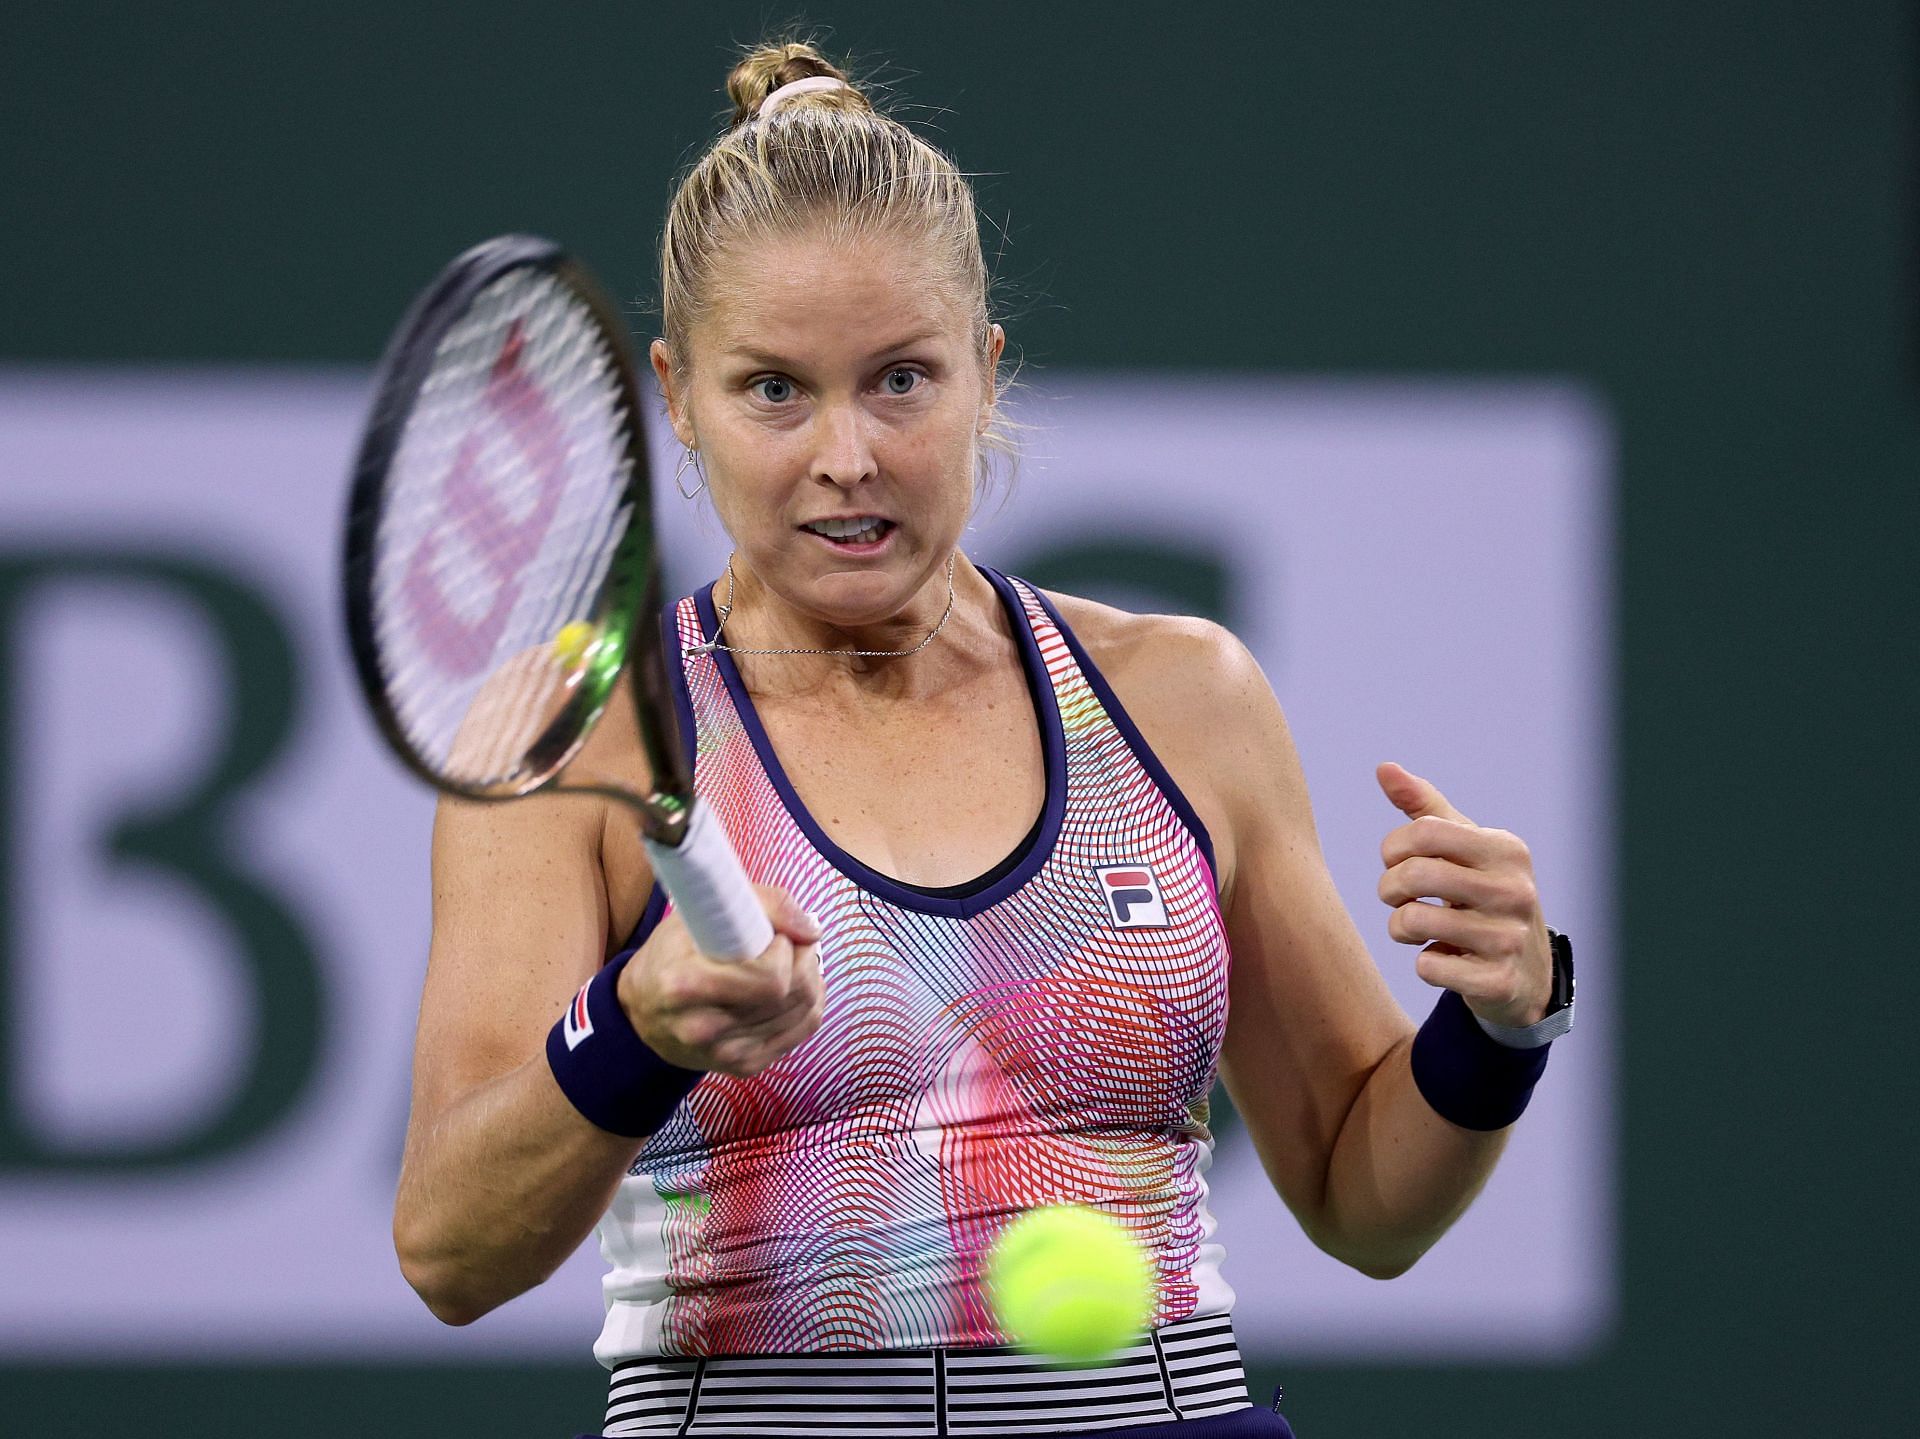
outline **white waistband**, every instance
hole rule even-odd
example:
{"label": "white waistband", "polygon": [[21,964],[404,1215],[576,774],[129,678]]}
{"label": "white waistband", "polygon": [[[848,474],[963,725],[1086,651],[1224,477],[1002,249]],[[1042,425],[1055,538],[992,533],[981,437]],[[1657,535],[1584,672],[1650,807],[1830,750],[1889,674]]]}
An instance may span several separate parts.
{"label": "white waistband", "polygon": [[1010,1348],[919,1349],[857,1353],[641,1358],[623,1362],[613,1370],[604,1435],[755,1435],[839,1439],[1026,1432],[1077,1431],[1204,1417],[1250,1407],[1241,1358],[1228,1315],[1214,1315],[1160,1327],[1099,1365],[1060,1370]]}

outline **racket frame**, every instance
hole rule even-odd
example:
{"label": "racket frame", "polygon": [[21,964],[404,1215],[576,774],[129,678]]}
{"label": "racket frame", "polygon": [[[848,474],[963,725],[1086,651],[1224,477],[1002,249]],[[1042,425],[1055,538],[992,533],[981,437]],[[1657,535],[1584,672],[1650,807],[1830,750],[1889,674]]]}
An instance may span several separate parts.
{"label": "racket frame", "polygon": [[[375,373],[375,398],[353,469],[342,556],[346,630],[357,679],[378,727],[406,768],[440,791],[479,802],[506,802],[547,788],[614,798],[638,810],[646,837],[671,848],[685,837],[694,795],[692,768],[678,732],[665,658],[652,619],[660,608],[658,566],[648,562],[654,553],[649,459],[634,355],[625,322],[587,270],[549,239],[516,233],[485,241],[459,256],[410,304]],[[597,638],[565,707],[527,749],[528,781],[474,785],[443,773],[424,760],[408,738],[387,689],[375,632],[372,593],[375,546],[390,470],[444,338],[485,289],[521,268],[547,272],[585,307],[609,349],[622,410],[628,523],[614,550],[593,617]],[[647,794],[582,778],[557,783],[604,711],[623,671],[628,671],[639,732],[653,785]]]}

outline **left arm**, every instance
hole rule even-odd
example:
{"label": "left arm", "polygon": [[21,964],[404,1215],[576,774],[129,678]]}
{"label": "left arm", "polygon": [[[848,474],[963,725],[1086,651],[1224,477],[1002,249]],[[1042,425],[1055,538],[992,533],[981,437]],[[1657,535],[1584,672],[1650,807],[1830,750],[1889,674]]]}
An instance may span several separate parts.
{"label": "left arm", "polygon": [[[1164,621],[1152,642],[1124,647],[1134,658],[1109,677],[1208,822],[1221,863],[1222,905],[1234,957],[1221,1074],[1277,1191],[1317,1246],[1373,1278],[1402,1274],[1451,1226],[1483,1187],[1511,1132],[1465,1130],[1434,1113],[1414,1084],[1408,1060],[1416,1028],[1394,1000],[1339,898],[1320,850],[1303,776],[1281,708],[1251,655],[1227,631],[1194,621]],[[1387,836],[1381,898],[1394,907],[1388,932],[1401,943],[1426,944],[1415,969],[1429,984],[1453,988],[1489,1021],[1521,1026],[1542,1016],[1551,990],[1551,959],[1524,846],[1514,836],[1473,826],[1428,783],[1391,764],[1378,771],[1383,790],[1410,819]]]}

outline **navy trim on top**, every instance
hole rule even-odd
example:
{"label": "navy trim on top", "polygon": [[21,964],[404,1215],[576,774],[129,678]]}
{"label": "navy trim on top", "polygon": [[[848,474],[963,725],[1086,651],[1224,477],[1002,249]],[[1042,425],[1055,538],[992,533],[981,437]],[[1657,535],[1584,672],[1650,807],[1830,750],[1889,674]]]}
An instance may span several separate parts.
{"label": "navy trim on top", "polygon": [[[959,919],[973,918],[1022,888],[1052,853],[1064,820],[1067,794],[1064,732],[1052,683],[1021,601],[1005,576],[983,569],[1009,614],[1036,709],[1046,777],[1046,795],[1037,839],[1016,866],[976,892],[958,898],[927,895],[869,867],[834,843],[803,804],[789,780],[754,707],[731,655],[723,649],[710,652],[764,769],[794,822],[822,856],[860,887],[897,906],[920,913]],[[703,639],[711,639],[718,628],[711,583],[694,593]]]}
{"label": "navy trim on top", "polygon": [[1218,873],[1210,834],[1179,787],[1148,744],[1104,677],[1051,601],[1036,587],[1028,586],[1058,629],[1087,681],[1109,718],[1134,752],[1136,758],[1161,791],[1179,818],[1185,823],[1202,852],[1218,893]]}

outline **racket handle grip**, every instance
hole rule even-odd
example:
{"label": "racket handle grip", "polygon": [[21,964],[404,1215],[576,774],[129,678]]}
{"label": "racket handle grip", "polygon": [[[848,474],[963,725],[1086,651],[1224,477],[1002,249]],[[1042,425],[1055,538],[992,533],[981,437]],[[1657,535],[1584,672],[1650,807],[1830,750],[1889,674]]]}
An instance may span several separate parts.
{"label": "racket handle grip", "polygon": [[711,959],[740,961],[756,957],[772,943],[774,931],[724,829],[705,801],[695,798],[686,834],[678,846],[670,847],[645,838],[644,845],[655,874],[682,917],[698,949]]}

